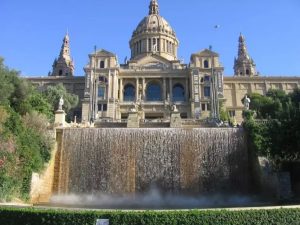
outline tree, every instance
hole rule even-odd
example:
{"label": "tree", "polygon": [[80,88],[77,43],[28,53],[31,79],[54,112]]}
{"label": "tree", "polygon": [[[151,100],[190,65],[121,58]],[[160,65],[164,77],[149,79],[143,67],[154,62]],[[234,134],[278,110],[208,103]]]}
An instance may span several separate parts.
{"label": "tree", "polygon": [[38,173],[44,168],[44,163],[48,161],[50,157],[50,152],[52,145],[52,141],[51,137],[47,131],[48,120],[53,114],[52,109],[46,98],[40,93],[28,82],[20,77],[18,72],[10,69],[4,65],[2,57],[0,59],[0,202],[9,200],[13,198],[18,198],[27,199],[29,195],[31,175],[33,171]]}
{"label": "tree", "polygon": [[250,95],[251,101],[250,108],[256,111],[258,119],[265,118],[269,119],[268,123],[257,123],[251,118],[246,120],[245,127],[252,143],[252,145],[256,152],[260,155],[268,157],[274,163],[275,167],[280,168],[282,162],[300,160],[300,90],[295,88],[294,92],[287,94],[279,90],[269,90],[265,96],[254,94]]}
{"label": "tree", "polygon": [[67,91],[63,85],[61,83],[55,86],[51,86],[47,87],[46,91],[43,93],[46,99],[47,99],[51,106],[53,111],[57,110],[60,97],[63,97],[64,101],[64,103],[63,107],[66,113],[70,112],[69,111],[77,106],[79,101],[78,98],[78,96],[67,92]]}
{"label": "tree", "polygon": [[0,98],[0,104],[4,104],[9,102],[8,101],[14,91],[14,85],[12,81],[18,75],[16,71],[9,70],[4,64],[4,59],[0,57]]}

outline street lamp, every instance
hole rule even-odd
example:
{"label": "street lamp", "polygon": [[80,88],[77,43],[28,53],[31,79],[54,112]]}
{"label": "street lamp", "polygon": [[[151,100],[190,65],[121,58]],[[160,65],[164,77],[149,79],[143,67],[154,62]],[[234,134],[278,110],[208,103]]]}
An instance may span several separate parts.
{"label": "street lamp", "polygon": [[212,47],[210,46],[209,48],[211,52],[211,115],[212,119],[216,122],[218,122],[220,121],[219,108],[219,104],[218,85],[218,75],[215,71],[214,66],[214,57],[212,53]]}

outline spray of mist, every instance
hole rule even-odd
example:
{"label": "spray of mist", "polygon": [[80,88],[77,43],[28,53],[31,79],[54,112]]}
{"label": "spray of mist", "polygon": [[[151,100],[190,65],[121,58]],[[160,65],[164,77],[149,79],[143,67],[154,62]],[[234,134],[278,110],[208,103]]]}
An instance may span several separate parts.
{"label": "spray of mist", "polygon": [[96,194],[90,195],[86,194],[82,195],[71,194],[65,195],[56,195],[51,198],[51,205],[59,206],[88,208],[111,209],[181,209],[204,208],[229,207],[241,207],[257,205],[258,203],[257,199],[248,196],[230,195],[225,195],[219,194],[204,196],[188,196],[168,194],[163,194],[153,187],[150,191],[144,194],[128,195],[117,196],[105,194]]}

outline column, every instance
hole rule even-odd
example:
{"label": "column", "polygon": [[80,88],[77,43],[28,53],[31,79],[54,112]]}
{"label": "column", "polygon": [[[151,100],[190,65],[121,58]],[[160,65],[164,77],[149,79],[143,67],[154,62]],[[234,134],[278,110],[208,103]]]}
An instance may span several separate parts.
{"label": "column", "polygon": [[119,89],[118,85],[118,81],[117,70],[115,70],[114,73],[114,98],[117,99],[118,97],[118,89]]}
{"label": "column", "polygon": [[120,102],[123,102],[123,79],[122,78],[118,80],[120,81],[119,84],[120,84],[119,89],[119,96]]}
{"label": "column", "polygon": [[113,72],[112,75],[112,82],[110,83],[112,83],[111,87],[113,88],[111,88],[112,94],[111,92],[112,98],[115,98],[114,93],[115,93],[114,88],[115,90],[115,72]]}
{"label": "column", "polygon": [[163,39],[161,38],[159,38],[160,42],[160,52],[161,52],[165,51],[163,49]]}
{"label": "column", "polygon": [[232,86],[233,89],[234,87],[234,92],[232,98],[233,98],[232,101],[232,105],[235,107],[239,107],[239,105],[241,105],[242,103],[239,104],[239,101],[237,100],[238,98],[238,92],[239,86],[238,88],[239,84],[237,83],[233,83]]}
{"label": "column", "polygon": [[186,78],[185,83],[185,101],[189,101],[189,96],[188,93],[189,95],[188,90],[189,92],[188,83],[188,78]]}
{"label": "column", "polygon": [[173,86],[172,82],[173,84],[172,79],[170,76],[169,81],[169,92],[170,100],[173,101],[173,96],[172,93],[173,95],[172,91],[172,86]]}
{"label": "column", "polygon": [[136,94],[135,92],[136,96],[135,94],[135,100],[138,101],[139,95],[139,80],[140,79],[136,78]]}
{"label": "column", "polygon": [[94,81],[94,106],[93,119],[97,119],[98,111],[98,80],[95,76]]}
{"label": "column", "polygon": [[166,99],[166,78],[163,78],[163,101],[167,100]]}
{"label": "column", "polygon": [[142,98],[145,102],[146,98],[145,93],[145,87],[146,89],[145,84],[145,78],[142,78]]}
{"label": "column", "polygon": [[174,51],[175,47],[174,49],[174,44],[172,42],[172,54],[174,54]]}
{"label": "column", "polygon": [[148,48],[149,44],[149,41],[147,37],[146,42],[146,52],[149,52]]}
{"label": "column", "polygon": [[110,71],[109,69],[108,78],[107,93],[107,99],[109,100],[111,97],[111,90],[110,92],[111,86],[111,76]]}

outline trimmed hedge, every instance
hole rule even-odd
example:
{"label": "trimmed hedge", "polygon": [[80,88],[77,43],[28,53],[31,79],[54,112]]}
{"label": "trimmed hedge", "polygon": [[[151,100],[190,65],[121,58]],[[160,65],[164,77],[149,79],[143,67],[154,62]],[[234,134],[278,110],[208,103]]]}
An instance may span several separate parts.
{"label": "trimmed hedge", "polygon": [[29,208],[0,208],[0,225],[14,225],[18,224],[23,225],[96,225],[96,219],[105,218],[110,220],[110,225],[251,225],[296,225],[300,224],[300,209],[273,209],[267,210],[263,209],[259,210],[241,210],[237,211],[217,210],[211,210],[163,211],[94,211],[56,210]]}

